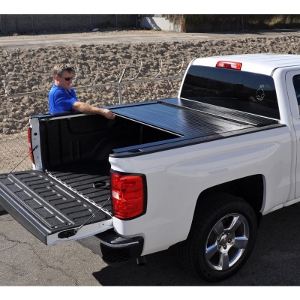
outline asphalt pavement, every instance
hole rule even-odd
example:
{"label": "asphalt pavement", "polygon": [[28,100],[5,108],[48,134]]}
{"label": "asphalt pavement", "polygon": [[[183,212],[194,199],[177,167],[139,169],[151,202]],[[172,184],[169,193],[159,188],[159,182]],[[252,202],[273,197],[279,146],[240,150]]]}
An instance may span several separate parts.
{"label": "asphalt pavement", "polygon": [[[256,245],[250,258],[239,272],[227,280],[214,284],[206,282],[194,275],[187,272],[177,260],[174,249],[164,251],[146,256],[146,265],[138,266],[134,261],[119,267],[111,267],[105,264],[99,255],[99,242],[97,238],[91,237],[77,241],[62,243],[52,246],[47,246],[35,238],[9,215],[4,212],[0,213],[0,286],[89,286],[124,287],[140,286],[149,287],[163,286],[168,287],[226,287],[230,286],[251,287],[258,286],[262,287],[277,286],[283,287],[300,285],[300,240],[298,236],[299,226],[300,204],[295,204],[289,207],[276,211],[264,217],[260,226]],[[242,297],[247,299],[247,294]]]}

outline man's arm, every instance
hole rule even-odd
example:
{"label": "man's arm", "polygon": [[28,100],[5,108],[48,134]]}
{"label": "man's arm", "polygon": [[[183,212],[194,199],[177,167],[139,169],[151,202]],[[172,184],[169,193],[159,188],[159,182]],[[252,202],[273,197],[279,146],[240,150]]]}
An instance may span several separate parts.
{"label": "man's arm", "polygon": [[102,108],[95,107],[83,102],[77,101],[73,104],[72,108],[83,113],[88,114],[98,114],[102,115],[108,119],[114,119],[115,117],[115,116],[110,110]]}

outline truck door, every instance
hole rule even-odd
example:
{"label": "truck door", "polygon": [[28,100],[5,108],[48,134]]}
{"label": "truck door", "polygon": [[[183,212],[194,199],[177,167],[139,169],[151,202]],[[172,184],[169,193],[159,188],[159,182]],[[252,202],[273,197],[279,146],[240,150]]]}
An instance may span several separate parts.
{"label": "truck door", "polygon": [[287,72],[286,77],[286,84],[287,92],[290,104],[291,112],[292,117],[294,126],[295,134],[295,148],[294,146],[295,151],[294,156],[292,160],[292,167],[295,166],[295,198],[300,198],[300,70],[291,71]]}

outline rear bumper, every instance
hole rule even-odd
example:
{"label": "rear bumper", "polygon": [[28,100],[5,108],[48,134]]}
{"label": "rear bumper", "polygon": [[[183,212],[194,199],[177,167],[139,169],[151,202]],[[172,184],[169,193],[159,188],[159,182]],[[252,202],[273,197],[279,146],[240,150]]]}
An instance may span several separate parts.
{"label": "rear bumper", "polygon": [[134,258],[140,257],[143,249],[144,241],[143,237],[137,237],[125,238],[120,236],[112,229],[111,229],[97,235],[100,241],[100,245],[102,256],[102,260],[109,265],[120,265],[124,264],[128,262]]}

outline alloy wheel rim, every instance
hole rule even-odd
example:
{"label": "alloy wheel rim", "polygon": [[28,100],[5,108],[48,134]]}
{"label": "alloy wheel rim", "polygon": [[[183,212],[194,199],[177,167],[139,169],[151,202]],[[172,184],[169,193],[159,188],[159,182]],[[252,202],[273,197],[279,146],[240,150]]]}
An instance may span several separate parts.
{"label": "alloy wheel rim", "polygon": [[219,271],[226,271],[239,261],[243,254],[247,246],[249,238],[249,224],[247,220],[244,216],[240,214],[233,213],[227,215],[222,218],[217,222],[215,224],[210,232],[206,241],[205,255],[205,259],[208,265],[213,269]]}

